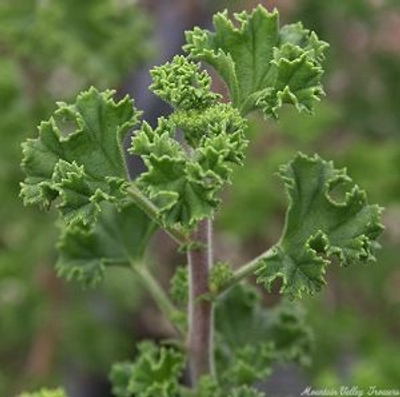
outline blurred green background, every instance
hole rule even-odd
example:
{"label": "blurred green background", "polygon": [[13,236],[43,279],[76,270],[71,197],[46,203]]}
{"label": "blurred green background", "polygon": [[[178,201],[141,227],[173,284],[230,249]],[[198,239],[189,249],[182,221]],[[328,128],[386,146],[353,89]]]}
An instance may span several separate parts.
{"label": "blurred green background", "polygon": [[[313,117],[296,114],[294,110],[282,110],[278,124],[253,115],[249,133],[252,139],[246,166],[235,173],[233,186],[224,193],[226,204],[216,217],[217,259],[227,259],[237,265],[263,251],[277,240],[282,227],[286,200],[283,188],[276,175],[279,165],[287,161],[299,150],[308,153],[317,152],[340,167],[347,167],[349,174],[367,191],[370,201],[385,206],[384,219],[386,229],[376,264],[345,269],[332,266],[328,273],[328,286],[318,295],[304,299],[310,324],[315,332],[314,360],[309,368],[280,370],[266,383],[267,390],[297,395],[307,385],[324,388],[346,385],[364,388],[374,385],[385,389],[400,388],[400,155],[400,2],[396,0],[293,0],[257,1],[151,0],[139,2],[128,0],[0,0],[0,396],[13,396],[21,390],[42,386],[65,385],[73,397],[109,397],[108,370],[114,361],[130,358],[137,340],[148,337],[156,339],[170,335],[171,331],[135,280],[122,270],[109,271],[105,283],[94,290],[82,291],[80,287],[56,278],[52,266],[56,256],[55,244],[57,232],[52,215],[24,207],[18,197],[19,183],[23,177],[19,167],[21,157],[20,144],[24,139],[35,136],[37,123],[49,116],[59,100],[67,101],[91,85],[101,88],[115,88],[119,96],[130,93],[149,120],[169,111],[147,91],[149,80],[148,69],[178,53],[184,39],[183,31],[195,25],[210,26],[212,13],[226,8],[230,11],[253,8],[258,3],[280,10],[282,23],[301,21],[331,45],[326,65],[325,88],[327,95],[318,107]],[[185,260],[174,252],[175,247],[158,236],[154,244],[158,256],[163,258],[163,267],[157,270],[166,286],[173,269]],[[276,293],[265,297],[266,304],[274,304],[279,298]],[[132,173],[141,166],[132,162]]]}

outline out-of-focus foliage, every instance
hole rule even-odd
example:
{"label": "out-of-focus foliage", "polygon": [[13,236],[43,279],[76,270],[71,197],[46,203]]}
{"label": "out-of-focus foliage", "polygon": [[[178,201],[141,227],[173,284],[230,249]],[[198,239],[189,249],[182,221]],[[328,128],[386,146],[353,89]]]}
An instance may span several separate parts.
{"label": "out-of-focus foliage", "polygon": [[52,390],[46,389],[40,390],[42,391],[31,393],[24,393],[19,396],[20,397],[66,397],[66,396],[65,392],[61,389],[56,389]]}
{"label": "out-of-focus foliage", "polygon": [[[119,83],[121,78],[148,54],[148,19],[139,11],[134,1],[110,0],[88,0],[82,3],[78,0],[56,1],[30,0],[16,3],[11,0],[3,0],[0,6],[1,23],[0,28],[2,50],[24,62],[24,66],[46,79],[50,78],[61,91],[65,93],[65,83],[72,84],[76,78],[78,84],[95,84],[102,89]],[[33,83],[39,84],[40,80]]]}
{"label": "out-of-focus foliage", "polygon": [[285,302],[272,309],[262,308],[260,292],[255,288],[248,285],[237,285],[222,296],[216,307],[216,360],[220,383],[227,386],[244,385],[252,385],[257,381],[264,380],[271,374],[273,365],[291,362],[297,362],[305,365],[309,363],[313,344],[311,329],[306,325],[304,313],[301,307],[291,303]]}
{"label": "out-of-focus foliage", "polygon": [[[62,360],[71,353],[87,367],[109,367],[108,355],[96,356],[84,354],[85,349],[90,351],[91,345],[101,343],[98,338],[101,332],[92,333],[92,338],[77,348],[80,338],[70,339],[73,334],[80,335],[91,328],[102,328],[111,340],[115,340],[116,336],[122,337],[120,342],[107,344],[113,352],[120,351],[125,342],[117,326],[110,327],[103,318],[110,315],[106,309],[96,313],[81,301],[82,292],[66,290],[63,284],[53,279],[49,268],[55,262],[53,218],[21,206],[18,197],[19,183],[22,179],[20,168],[20,142],[33,131],[40,120],[49,116],[56,98],[67,100],[81,89],[93,84],[102,87],[116,86],[128,72],[150,55],[150,21],[134,2],[114,0],[78,1],[52,1],[30,0],[18,2],[6,0],[0,2],[0,101],[2,105],[0,120],[0,195],[1,199],[0,216],[0,316],[0,395],[10,395],[10,387],[28,385],[33,375],[36,343],[47,337],[48,345],[56,350],[48,356]],[[132,282],[132,278],[119,274],[109,280],[110,286],[119,278],[119,283]],[[38,375],[47,378],[58,371],[51,358],[51,367]],[[113,295],[120,295],[126,308],[127,301],[122,288]],[[43,362],[47,361],[46,354],[42,354]],[[74,324],[78,329],[73,330],[69,324]],[[37,379],[33,382],[44,382],[44,379]],[[86,307],[86,314],[80,313]],[[135,300],[135,294],[129,298]]]}

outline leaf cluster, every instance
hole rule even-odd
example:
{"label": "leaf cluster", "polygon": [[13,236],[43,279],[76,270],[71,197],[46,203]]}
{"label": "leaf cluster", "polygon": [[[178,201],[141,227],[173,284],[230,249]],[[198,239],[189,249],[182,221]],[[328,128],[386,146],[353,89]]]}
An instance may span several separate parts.
{"label": "leaf cluster", "polygon": [[[241,27],[236,28],[225,13],[217,14],[214,21],[216,29],[215,33],[197,29],[187,33],[187,44],[185,48],[190,57],[178,56],[151,71],[153,82],[149,89],[173,107],[171,116],[159,118],[154,128],[144,120],[134,134],[130,154],[141,156],[147,168],[132,184],[127,171],[122,142],[127,133],[138,124],[140,114],[127,97],[115,103],[110,90],[102,93],[93,88],[79,95],[74,104],[61,103],[53,116],[39,126],[39,138],[27,141],[24,145],[23,169],[27,175],[21,193],[26,204],[37,204],[46,208],[55,203],[68,230],[63,236],[60,246],[62,253],[58,268],[60,273],[70,277],[74,275],[89,284],[99,279],[106,262],[121,262],[117,255],[100,257],[94,249],[92,261],[81,250],[70,253],[66,252],[72,247],[70,236],[75,235],[90,248],[89,239],[105,242],[92,236],[102,228],[96,225],[103,208],[113,208],[115,215],[133,200],[128,186],[135,186],[134,203],[140,195],[141,205],[144,201],[154,209],[150,215],[153,221],[167,229],[180,228],[190,232],[203,218],[212,218],[220,203],[219,193],[230,182],[234,165],[243,165],[247,143],[245,114],[259,107],[266,114],[276,115],[276,110],[284,103],[293,103],[300,110],[310,110],[320,94],[321,63],[326,45],[299,24],[279,28],[278,12],[270,13],[260,6],[251,13],[243,13],[235,16]],[[222,103],[220,94],[212,92],[210,75],[189,58],[209,62],[225,80],[230,91],[232,103]],[[144,246],[150,233],[145,233],[136,244]],[[92,238],[81,238],[90,234]]]}
{"label": "leaf cluster", "polygon": [[60,256],[56,266],[59,273],[68,278],[75,278],[87,284],[94,284],[102,278],[105,264],[127,264],[141,256],[154,227],[150,219],[127,198],[126,188],[129,181],[122,145],[125,135],[138,121],[139,114],[128,97],[118,102],[113,101],[111,90],[101,93],[92,88],[79,96],[73,105],[59,103],[59,108],[50,119],[40,125],[38,138],[28,140],[23,146],[24,157],[22,166],[27,175],[21,189],[21,194],[26,204],[37,204],[47,209],[54,202],[61,214],[64,227],[59,243]]}

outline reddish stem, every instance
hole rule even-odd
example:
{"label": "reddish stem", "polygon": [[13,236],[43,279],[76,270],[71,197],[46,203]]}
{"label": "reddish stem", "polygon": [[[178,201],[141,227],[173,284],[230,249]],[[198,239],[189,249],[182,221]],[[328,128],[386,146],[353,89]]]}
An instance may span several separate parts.
{"label": "reddish stem", "polygon": [[207,219],[201,222],[198,228],[193,234],[193,240],[197,243],[188,253],[189,279],[189,329],[188,340],[189,366],[192,384],[194,387],[201,376],[214,373],[214,351],[213,340],[214,335],[213,304],[211,300],[204,298],[209,292],[209,273],[213,262],[212,253],[212,221]]}

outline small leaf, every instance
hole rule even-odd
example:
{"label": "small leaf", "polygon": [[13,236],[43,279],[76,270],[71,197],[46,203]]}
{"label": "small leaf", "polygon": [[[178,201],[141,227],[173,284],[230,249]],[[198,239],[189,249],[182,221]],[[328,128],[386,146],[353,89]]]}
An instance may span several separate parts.
{"label": "small leaf", "polygon": [[218,291],[222,287],[226,285],[231,280],[233,275],[233,271],[231,267],[228,263],[222,262],[217,262],[212,268],[210,273],[209,288],[211,293]]}
{"label": "small leaf", "polygon": [[139,209],[133,204],[126,205],[119,210],[114,206],[108,204],[103,204],[101,213],[93,228],[81,223],[76,223],[64,229],[58,245],[59,251],[59,256],[56,266],[58,274],[69,279],[76,279],[84,284],[93,286],[102,279],[106,267],[118,265],[129,266],[132,261],[139,260],[143,254],[148,241],[155,229],[154,223]]}
{"label": "small leaf", "polygon": [[159,347],[151,342],[143,342],[138,345],[139,353],[138,358],[132,363],[122,363],[114,365],[111,372],[110,377],[113,387],[113,392],[116,397],[171,397],[178,396],[179,388],[179,380],[183,373],[185,364],[184,357],[182,353],[169,347]]}
{"label": "small leaf", "polygon": [[161,66],[155,67],[151,72],[153,82],[150,88],[155,94],[165,101],[171,104],[175,109],[186,110],[194,109],[201,110],[213,105],[221,96],[211,91],[211,78],[205,70],[200,71],[200,65],[192,62],[183,56],[175,56],[171,62],[168,62]]}
{"label": "small leaf", "polygon": [[188,280],[188,271],[186,266],[179,266],[176,270],[171,280],[171,286],[170,290],[172,298],[176,303],[185,304],[188,302],[189,281]]}
{"label": "small leaf", "polygon": [[37,204],[48,208],[57,198],[62,198],[58,205],[67,223],[78,221],[89,223],[93,222],[99,211],[99,203],[104,201],[115,202],[125,197],[124,188],[128,178],[122,146],[123,138],[130,128],[137,123],[139,114],[133,107],[132,101],[126,98],[117,103],[112,99],[113,91],[108,91],[101,93],[93,88],[80,94],[73,105],[58,103],[59,108],[49,120],[40,125],[38,138],[29,140],[23,144],[24,157],[21,165],[28,176],[22,184],[21,194],[26,204]]}
{"label": "small leaf", "polygon": [[281,292],[294,296],[301,296],[302,292],[313,293],[319,290],[326,283],[324,277],[326,266],[330,263],[333,256],[337,257],[341,265],[345,266],[357,262],[363,263],[375,260],[373,252],[377,244],[375,241],[383,229],[380,220],[381,207],[367,204],[366,194],[354,184],[341,203],[333,199],[331,193],[334,188],[343,184],[353,184],[344,170],[336,170],[331,162],[327,162],[316,156],[312,158],[299,154],[294,160],[281,169],[281,176],[285,183],[290,199],[283,236],[270,255],[262,261],[261,266],[257,273],[259,282],[270,288],[273,281],[278,278],[282,279]]}

